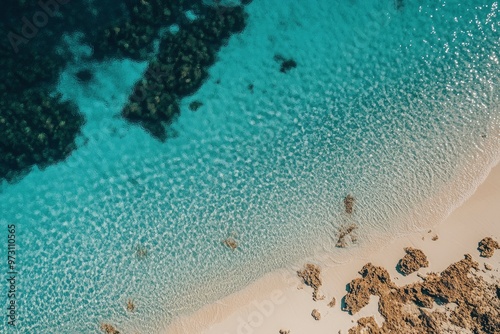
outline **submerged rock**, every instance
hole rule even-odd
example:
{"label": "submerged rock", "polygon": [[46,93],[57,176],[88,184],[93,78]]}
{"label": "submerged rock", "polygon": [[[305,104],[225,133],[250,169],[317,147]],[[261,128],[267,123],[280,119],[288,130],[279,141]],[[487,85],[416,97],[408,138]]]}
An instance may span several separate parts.
{"label": "submerged rock", "polygon": [[352,215],[353,211],[355,199],[352,195],[349,194],[344,198],[345,212]]}
{"label": "submerged rock", "polygon": [[89,82],[93,77],[93,73],[88,69],[83,69],[79,71],[75,74],[75,75],[78,80],[84,83]]}
{"label": "submerged rock", "polygon": [[203,103],[199,101],[194,101],[189,104],[189,107],[191,111],[197,111],[202,105],[203,107]]}
{"label": "submerged rock", "polygon": [[336,245],[336,247],[345,248],[349,245],[348,239],[349,237],[351,242],[355,242],[357,241],[357,237],[355,233],[356,228],[358,227],[354,224],[351,224],[347,225],[341,226],[338,232],[338,237]]}
{"label": "submerged rock", "polygon": [[398,270],[405,276],[417,271],[423,267],[428,267],[429,263],[425,254],[421,250],[409,247],[405,248],[406,255],[399,261],[398,266]]}
{"label": "submerged rock", "polygon": [[234,238],[230,237],[226,239],[223,242],[224,245],[234,250],[238,247],[238,243],[237,242]]}
{"label": "submerged rock", "polygon": [[297,64],[295,60],[291,58],[288,58],[288,59],[282,56],[282,55],[277,54],[274,56],[274,60],[281,63],[280,68],[280,72],[282,73],[286,73],[297,66]]}
{"label": "submerged rock", "polygon": [[100,326],[100,328],[104,333],[109,334],[120,334],[120,333],[115,327],[111,325],[106,323],[102,323]]}
{"label": "submerged rock", "polygon": [[135,310],[135,305],[134,303],[130,298],[127,302],[127,311],[132,312]]}

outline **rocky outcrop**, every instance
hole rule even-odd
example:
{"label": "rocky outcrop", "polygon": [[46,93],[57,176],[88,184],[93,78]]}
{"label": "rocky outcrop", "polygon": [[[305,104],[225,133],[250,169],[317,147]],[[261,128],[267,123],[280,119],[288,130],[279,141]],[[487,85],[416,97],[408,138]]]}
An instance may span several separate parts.
{"label": "rocky outcrop", "polygon": [[[466,255],[464,259],[451,265],[440,274],[434,273],[422,278],[423,282],[414,283],[401,287],[396,286],[391,280],[388,273],[385,269],[367,263],[360,272],[363,278],[356,278],[349,285],[349,291],[345,298],[345,310],[353,314],[368,304],[370,295],[379,296],[379,312],[385,320],[380,328],[373,319],[365,318],[349,331],[350,334],[363,333],[407,333],[411,334],[428,333],[443,333],[445,327],[453,326],[468,330],[474,333],[489,334],[500,334],[500,300],[497,295],[498,287],[485,281],[482,277],[475,273],[479,268],[477,262],[473,261],[470,255]],[[457,307],[446,312],[431,309],[436,302],[443,304],[454,303]]]}
{"label": "rocky outcrop", "polygon": [[335,306],[336,304],[336,300],[334,296],[329,303],[326,305],[331,308]]}
{"label": "rocky outcrop", "polygon": [[379,327],[375,320],[373,316],[369,317],[360,318],[357,322],[358,326],[353,328],[349,329],[348,333],[351,334],[384,334]]}
{"label": "rocky outcrop", "polygon": [[421,250],[409,247],[405,248],[406,255],[399,261],[398,266],[398,270],[405,276],[417,271],[421,268],[428,267],[429,263],[425,254]]}
{"label": "rocky outcrop", "polygon": [[500,246],[498,242],[494,240],[490,237],[485,237],[479,242],[478,249],[480,252],[480,256],[488,258],[492,257],[494,254],[495,250],[500,248]]}
{"label": "rocky outcrop", "polygon": [[320,268],[313,264],[306,264],[304,269],[301,271],[297,271],[297,275],[302,279],[305,284],[313,288],[313,292],[312,296],[315,301],[321,298],[318,296],[319,290],[322,284],[320,276]]}

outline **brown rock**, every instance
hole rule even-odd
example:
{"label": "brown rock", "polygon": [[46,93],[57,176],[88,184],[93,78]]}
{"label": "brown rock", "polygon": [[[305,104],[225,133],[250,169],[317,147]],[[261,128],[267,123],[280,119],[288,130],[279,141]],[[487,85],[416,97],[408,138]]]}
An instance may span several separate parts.
{"label": "brown rock", "polygon": [[338,239],[336,245],[336,247],[344,248],[348,246],[348,237],[350,237],[351,241],[352,242],[356,242],[357,238],[355,234],[355,229],[356,231],[357,227],[355,224],[349,224],[341,227],[338,232]]}
{"label": "brown rock", "polygon": [[347,214],[352,214],[354,206],[355,199],[352,195],[348,194],[344,199],[345,210]]}
{"label": "brown rock", "polygon": [[493,268],[490,264],[486,263],[484,263],[484,265],[485,269],[489,271],[493,270]]}
{"label": "brown rock", "polygon": [[426,256],[421,250],[412,248],[408,246],[405,250],[406,254],[400,261],[398,265],[398,268],[401,273],[406,276],[418,270],[423,267],[428,267],[429,264]]}
{"label": "brown rock", "polygon": [[100,328],[104,333],[109,334],[120,334],[120,332],[119,331],[115,329],[115,327],[111,325],[106,323],[102,323],[100,326]]}
{"label": "brown rock", "polygon": [[360,318],[357,322],[359,326],[349,329],[348,334],[383,334],[383,333],[378,325],[375,320],[373,316],[369,317]]}
{"label": "brown rock", "polygon": [[290,334],[290,330],[286,330],[282,329],[279,331],[279,334]]}
{"label": "brown rock", "polygon": [[317,300],[319,296],[318,297],[319,288],[322,284],[322,282],[320,276],[320,268],[317,266],[313,264],[306,264],[305,269],[301,271],[297,271],[297,275],[301,278],[305,284],[313,288],[313,300]]}
{"label": "brown rock", "polygon": [[335,306],[336,304],[336,300],[334,296],[331,301],[326,305],[331,308]]}
{"label": "brown rock", "polygon": [[488,258],[492,257],[495,251],[495,249],[499,249],[500,247],[499,243],[491,238],[492,237],[484,237],[479,243],[478,249],[480,252],[480,256]]}
{"label": "brown rock", "polygon": [[[500,308],[499,287],[489,283],[475,273],[479,268],[478,263],[473,261],[470,255],[466,255],[464,259],[451,265],[440,274],[434,273],[424,277],[424,281],[401,287],[394,285],[385,269],[367,263],[360,272],[363,278],[356,278],[349,285],[350,289],[345,297],[346,309],[352,313],[356,312],[368,302],[370,295],[379,295],[379,312],[385,320],[382,327],[378,326],[373,319],[367,318],[360,319],[357,326],[349,330],[349,334],[374,333],[408,333],[412,334],[429,333],[445,333],[450,326],[459,327],[474,333],[489,333],[500,334]],[[434,306],[434,300],[444,304],[453,303],[457,306],[453,309],[448,309],[447,313],[429,310]]]}
{"label": "brown rock", "polygon": [[232,249],[233,250],[234,250],[238,247],[238,243],[237,242],[234,238],[230,237],[223,241],[223,244]]}
{"label": "brown rock", "polygon": [[135,309],[135,305],[134,303],[130,298],[127,302],[127,310],[131,312],[133,312]]}
{"label": "brown rock", "polygon": [[314,319],[317,320],[317,321],[321,319],[321,315],[319,311],[316,309],[314,309],[311,314]]}

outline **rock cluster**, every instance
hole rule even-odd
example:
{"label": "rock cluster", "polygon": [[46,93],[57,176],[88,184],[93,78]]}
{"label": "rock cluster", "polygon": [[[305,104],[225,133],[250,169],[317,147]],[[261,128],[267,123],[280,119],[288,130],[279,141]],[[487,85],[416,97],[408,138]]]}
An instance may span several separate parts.
{"label": "rock cluster", "polygon": [[[485,281],[482,277],[476,274],[478,263],[472,260],[471,255],[466,255],[464,259],[451,265],[440,274],[434,273],[423,278],[423,282],[414,283],[401,287],[395,286],[386,270],[368,263],[360,272],[363,278],[356,278],[349,285],[349,291],[345,298],[345,310],[353,314],[368,304],[371,295],[379,296],[379,311],[385,320],[381,328],[371,317],[359,319],[357,326],[349,330],[349,334],[372,333],[440,333],[451,326],[468,330],[474,333],[500,333],[500,300],[498,294],[498,287]],[[431,310],[435,303],[444,304],[455,303],[456,307],[445,312],[438,310]]]}
{"label": "rock cluster", "polygon": [[405,248],[406,255],[399,261],[398,266],[398,270],[405,276],[417,271],[421,268],[428,267],[429,263],[425,254],[421,250],[409,247]]}
{"label": "rock cluster", "polygon": [[313,292],[312,296],[315,301],[321,298],[318,294],[319,292],[319,288],[321,287],[322,283],[320,276],[320,268],[313,264],[306,264],[304,269],[301,271],[297,271],[297,275],[302,279],[305,284],[313,288]]}
{"label": "rock cluster", "polygon": [[279,334],[290,334],[290,330],[286,330],[282,329],[279,331]]}
{"label": "rock cluster", "polygon": [[494,240],[490,237],[485,237],[479,242],[478,249],[480,252],[480,256],[484,257],[489,258],[493,256],[496,249],[500,249],[500,246],[498,242]]}

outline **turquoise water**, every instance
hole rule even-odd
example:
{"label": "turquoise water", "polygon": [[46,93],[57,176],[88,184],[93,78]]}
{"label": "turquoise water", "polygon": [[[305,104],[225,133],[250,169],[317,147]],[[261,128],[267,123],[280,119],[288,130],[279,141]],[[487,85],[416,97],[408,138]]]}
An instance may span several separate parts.
{"label": "turquoise water", "polygon": [[[499,36],[500,22],[497,1],[405,1],[402,10],[397,10],[393,1],[255,1],[246,8],[249,14],[248,26],[241,35],[233,36],[210,71],[210,78],[198,92],[183,101],[181,117],[172,125],[171,138],[162,144],[137,127],[129,125],[117,117],[134,82],[139,79],[147,64],[124,61],[91,65],[97,72],[95,80],[86,87],[77,82],[72,74],[85,64],[72,64],[61,77],[59,88],[66,98],[76,101],[87,119],[79,147],[68,160],[41,171],[35,170],[15,185],[2,185],[0,196],[1,226],[16,223],[18,231],[19,263],[18,333],[98,333],[99,322],[110,322],[124,332],[158,333],[176,315],[183,314],[234,291],[272,269],[291,266],[318,251],[327,250],[344,258],[350,251],[334,249],[336,228],[354,220],[359,226],[359,244],[368,243],[372,231],[394,234],[419,227],[414,217],[424,218],[445,208],[428,207],[426,211],[414,213],[427,200],[450,185],[467,188],[457,177],[465,172],[472,181],[500,156]],[[356,213],[351,219],[344,214],[342,200],[350,192],[356,197]],[[281,74],[274,54],[297,60],[297,68]],[[241,246],[234,252],[224,247],[220,241],[233,235]],[[441,205],[459,202],[461,193],[439,201]],[[188,104],[196,99],[204,103],[196,112],[189,111]],[[133,299],[138,311],[129,314],[125,309],[128,299]],[[148,250],[145,257],[137,257],[137,248]]]}

